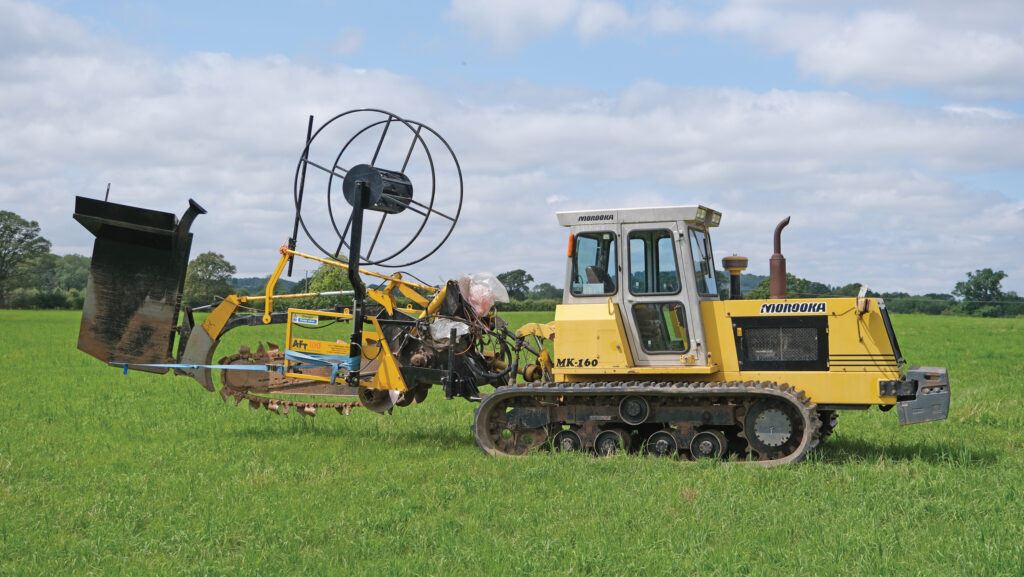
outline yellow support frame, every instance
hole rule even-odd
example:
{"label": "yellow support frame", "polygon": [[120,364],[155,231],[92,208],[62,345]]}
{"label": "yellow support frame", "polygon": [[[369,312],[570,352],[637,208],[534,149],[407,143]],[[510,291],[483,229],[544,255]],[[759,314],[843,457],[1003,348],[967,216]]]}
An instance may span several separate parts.
{"label": "yellow support frame", "polygon": [[[374,332],[363,332],[362,359],[372,360],[380,359],[380,365],[369,388],[404,391],[408,389],[377,318],[367,317],[368,321],[374,326]],[[350,320],[354,317],[347,309],[343,312],[320,311],[305,309],[289,308],[287,312],[286,333],[287,342],[286,349],[291,351],[341,356],[348,355],[350,351],[350,343],[324,341],[305,339],[303,349],[296,351],[293,340],[292,325],[296,314]],[[332,381],[329,377],[299,373],[287,370],[291,363],[286,358],[284,376],[326,382]]]}
{"label": "yellow support frame", "polygon": [[[267,283],[264,295],[249,297],[232,295],[237,301],[236,305],[242,303],[264,301],[263,324],[270,324],[274,300],[303,298],[319,296],[324,293],[315,292],[279,295],[274,295],[274,289],[288,261],[295,256],[333,266],[345,270],[350,269],[348,264],[295,251],[283,246],[279,249],[281,257]],[[444,291],[442,289],[405,280],[400,274],[386,275],[363,269],[358,269],[361,274],[390,281],[383,290],[368,289],[368,296],[382,305],[391,314],[396,307],[393,291],[397,289],[404,295],[426,309],[428,300],[413,289],[427,292],[432,297]],[[429,313],[424,310],[418,310],[407,306],[406,311],[417,312],[422,316]]]}

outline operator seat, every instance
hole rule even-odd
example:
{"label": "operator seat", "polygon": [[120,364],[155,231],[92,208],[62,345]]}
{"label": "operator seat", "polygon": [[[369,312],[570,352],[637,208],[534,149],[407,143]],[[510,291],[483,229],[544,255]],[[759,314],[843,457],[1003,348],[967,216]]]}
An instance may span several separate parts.
{"label": "operator seat", "polygon": [[611,293],[615,292],[616,284],[614,280],[604,268],[593,266],[587,266],[585,270],[588,282],[592,284],[603,284],[605,293]]}

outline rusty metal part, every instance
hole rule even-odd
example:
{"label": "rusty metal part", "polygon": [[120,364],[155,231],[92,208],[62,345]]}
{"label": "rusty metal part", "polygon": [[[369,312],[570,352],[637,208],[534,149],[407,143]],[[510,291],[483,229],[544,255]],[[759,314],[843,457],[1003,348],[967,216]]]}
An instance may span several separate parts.
{"label": "rusty metal part", "polygon": [[[243,371],[221,370],[222,386],[220,393],[224,401],[232,397],[237,405],[246,400],[253,409],[265,408],[275,413],[287,415],[293,410],[303,416],[315,416],[316,409],[334,409],[340,414],[348,415],[353,409],[363,405],[357,401],[310,401],[273,397],[267,395],[296,395],[318,397],[357,397],[360,388],[286,376],[276,371]],[[243,345],[237,354],[222,358],[218,363],[226,365],[237,364],[281,365],[284,361],[284,354],[276,345],[270,344],[266,349],[261,342],[256,351],[252,352],[249,347]],[[327,375],[330,371],[326,366],[305,370],[305,374]]]}
{"label": "rusty metal part", "polygon": [[522,406],[523,401],[529,402],[529,399],[510,398],[499,400],[491,405],[482,421],[478,417],[474,424],[474,429],[477,433],[478,445],[482,434],[486,438],[489,446],[493,448],[495,454],[523,456],[532,449],[540,447],[547,440],[547,433],[545,427],[534,427],[524,426],[523,422],[517,420],[513,412],[518,407]]}
{"label": "rusty metal part", "polygon": [[[143,365],[171,363],[173,359],[172,349],[176,334],[175,328],[192,239],[189,229],[194,218],[206,211],[193,200],[179,222],[174,214],[86,198],[77,196],[74,218],[96,236],[84,304],[78,342],[79,349],[103,361]],[[147,372],[166,373],[167,367],[138,367]]]}
{"label": "rusty metal part", "polygon": [[544,370],[539,364],[530,364],[522,368],[520,372],[526,381],[540,381],[544,376]]}
{"label": "rusty metal part", "polygon": [[774,252],[770,259],[770,288],[770,293],[769,298],[774,299],[783,299],[787,298],[786,274],[786,262],[784,257],[781,253],[781,236],[782,230],[790,223],[790,217],[786,216],[777,226],[774,233]]}
{"label": "rusty metal part", "polygon": [[397,391],[360,387],[358,393],[361,404],[369,410],[380,413],[390,413],[402,394]]}
{"label": "rusty metal part", "polygon": [[[821,424],[816,407],[805,393],[787,385],[765,382],[654,383],[618,382],[594,382],[590,383],[522,383],[498,388],[477,406],[473,428],[478,446],[489,455],[522,455],[535,445],[533,437],[540,438],[538,431],[555,431],[556,442],[564,441],[569,429],[579,436],[581,448],[605,455],[614,448],[630,450],[633,429],[643,438],[644,431],[665,433],[649,440],[663,441],[665,453],[673,453],[681,446],[689,454],[723,459],[732,454],[765,467],[798,462],[817,444]],[[630,425],[622,420],[623,401],[632,397],[644,399],[650,413],[641,425]]]}

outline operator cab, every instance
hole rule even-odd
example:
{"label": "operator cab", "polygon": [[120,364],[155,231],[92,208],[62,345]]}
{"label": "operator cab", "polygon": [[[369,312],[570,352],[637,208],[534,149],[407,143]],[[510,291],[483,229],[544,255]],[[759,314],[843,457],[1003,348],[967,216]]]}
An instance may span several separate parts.
{"label": "operator cab", "polygon": [[564,305],[606,303],[617,308],[627,336],[632,364],[638,366],[707,365],[707,352],[700,314],[700,301],[719,299],[708,230],[720,224],[721,213],[699,205],[685,206],[562,212],[557,213],[559,224],[570,228],[569,253],[566,275]]}

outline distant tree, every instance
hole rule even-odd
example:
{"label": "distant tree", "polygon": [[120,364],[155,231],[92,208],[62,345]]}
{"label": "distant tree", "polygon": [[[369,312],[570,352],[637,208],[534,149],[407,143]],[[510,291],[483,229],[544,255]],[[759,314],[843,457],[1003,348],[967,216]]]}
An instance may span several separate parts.
{"label": "distant tree", "polygon": [[1020,316],[1024,315],[1024,298],[1018,296],[1016,292],[1012,291],[1004,294],[1004,297],[1007,302],[1003,308],[1003,312],[1004,316]]}
{"label": "distant tree", "polygon": [[13,212],[5,211],[0,211],[0,307],[5,306],[7,288],[18,270],[25,262],[33,258],[49,253],[51,243],[39,235],[40,229],[36,221],[28,221]]}
{"label": "distant tree", "polygon": [[86,288],[89,274],[90,259],[80,255],[67,255],[61,256],[50,253],[37,255],[25,261],[18,269],[16,278],[12,278],[9,288],[32,288],[44,291],[52,291],[57,290],[66,292],[71,289],[82,291]]}
{"label": "distant tree", "polygon": [[[317,292],[348,291],[352,290],[352,286],[348,279],[347,270],[329,264],[321,264],[319,268],[309,277],[308,282],[302,280],[294,286],[292,290],[293,294],[304,292]],[[347,306],[351,304],[352,296],[326,296],[312,297],[308,299],[302,299],[301,306],[312,309],[325,309],[340,305]]]}
{"label": "distant tree", "polygon": [[216,296],[226,296],[234,292],[229,281],[236,271],[236,267],[232,265],[220,254],[213,252],[207,252],[201,254],[189,263],[185,280],[183,300],[186,306],[193,307],[213,303]]}
{"label": "distant tree", "polygon": [[563,297],[563,290],[547,282],[535,285],[529,294],[529,300],[551,299],[561,301]]}
{"label": "distant tree", "polygon": [[68,290],[73,289],[84,290],[87,285],[91,261],[90,257],[74,254],[69,254],[61,257],[57,264],[56,274],[59,288]]}
{"label": "distant tree", "polygon": [[715,270],[716,278],[716,282],[720,299],[725,300],[730,299],[731,280],[731,276],[729,272]]}
{"label": "distant tree", "polygon": [[298,294],[310,292],[309,287],[310,277],[305,277],[294,284],[288,291],[289,294]]}
{"label": "distant tree", "polygon": [[497,275],[498,280],[503,284],[511,299],[524,300],[528,297],[530,283],[534,280],[532,276],[522,269],[517,269],[503,273]]}
{"label": "distant tree", "polygon": [[986,268],[967,273],[968,280],[956,283],[952,295],[964,299],[956,305],[957,311],[974,316],[986,316],[993,317],[1002,315],[1005,296],[1001,288],[1001,281],[1008,276],[1002,271],[994,271],[990,268]]}
{"label": "distant tree", "polygon": [[851,283],[838,287],[832,290],[831,295],[837,297],[854,297],[858,296],[862,285],[861,283]]}
{"label": "distant tree", "polygon": [[25,260],[18,268],[16,278],[12,279],[9,286],[13,288],[32,288],[47,291],[59,286],[59,281],[57,268],[60,257],[48,252]]}
{"label": "distant tree", "polygon": [[[821,283],[805,280],[788,273],[786,274],[787,294],[787,298],[802,298],[822,296],[827,296],[831,291],[830,287]],[[746,294],[745,298],[750,299],[761,300],[768,299],[770,295],[770,278],[765,278],[758,285],[758,286]]]}

